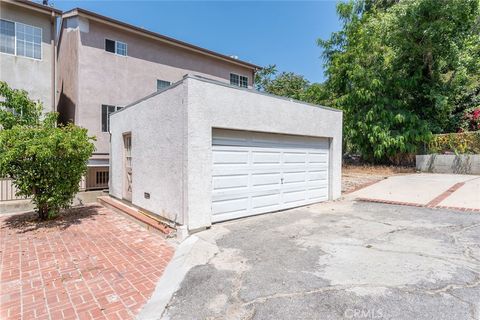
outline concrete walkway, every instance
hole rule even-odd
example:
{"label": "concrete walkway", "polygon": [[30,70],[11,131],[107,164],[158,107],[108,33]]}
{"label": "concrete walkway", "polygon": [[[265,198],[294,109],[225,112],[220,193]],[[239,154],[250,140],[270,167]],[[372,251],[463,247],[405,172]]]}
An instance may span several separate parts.
{"label": "concrete walkway", "polygon": [[[195,235],[206,240],[205,250],[199,247],[189,255],[210,252],[212,256],[190,269],[163,313],[163,319],[303,319],[381,319],[426,320],[437,319],[480,320],[480,214],[437,209],[421,208],[344,200],[321,204],[214,225],[211,229]],[[160,319],[162,312],[152,310],[140,319]],[[162,304],[163,298],[155,301],[155,294],[148,304]]]}
{"label": "concrete walkway", "polygon": [[480,176],[468,175],[444,174],[428,174],[414,174],[399,176],[393,176],[358,191],[354,192],[347,197],[357,199],[372,200],[378,202],[404,204],[418,206],[435,207],[439,207],[473,211],[480,210]]}

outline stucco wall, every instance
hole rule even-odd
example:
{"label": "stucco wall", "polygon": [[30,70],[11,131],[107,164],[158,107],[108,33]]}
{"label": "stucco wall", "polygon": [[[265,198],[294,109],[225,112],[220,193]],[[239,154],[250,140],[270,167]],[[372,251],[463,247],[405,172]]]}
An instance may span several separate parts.
{"label": "stucco wall", "polygon": [[[108,158],[109,144],[109,134],[101,131],[101,104],[123,106],[152,93],[157,90],[157,79],[173,82],[179,81],[187,73],[195,73],[229,83],[230,72],[248,76],[252,85],[252,70],[227,62],[184,50],[170,45],[98,22],[77,17],[69,19],[67,24],[80,30],[80,44],[78,50],[78,101],[75,115],[77,124],[86,128],[97,137],[96,146],[96,153]],[[104,51],[105,38],[125,42],[128,46],[128,56],[120,56]]]}
{"label": "stucco wall", "polygon": [[250,90],[230,87],[199,80],[192,78],[187,78],[188,95],[187,130],[187,165],[188,223],[190,229],[200,228],[211,224],[211,208],[212,140],[212,128],[221,128],[296,135],[331,138],[330,167],[330,200],[341,196],[342,115],[341,111],[335,111],[275,97],[259,94]]}
{"label": "stucco wall", "polygon": [[7,82],[12,88],[26,90],[31,98],[42,102],[46,111],[52,111],[54,106],[54,101],[52,101],[52,64],[54,60],[52,55],[51,36],[51,28],[50,17],[48,14],[22,8],[1,1],[0,4],[0,18],[11,21],[23,23],[37,27],[42,28],[42,59],[38,60],[21,56],[17,56],[0,53],[0,79]]}
{"label": "stucco wall", "polygon": [[[131,131],[132,141],[132,203],[159,215],[182,224],[184,223],[182,212],[184,191],[183,187],[184,155],[184,139],[185,99],[185,85],[181,83],[175,87],[170,89],[111,116],[111,129],[112,133],[111,146],[111,158],[115,160],[110,161],[110,194],[118,198],[123,198],[124,171],[123,134]],[[145,192],[150,193],[150,200],[144,197]]]}
{"label": "stucco wall", "polygon": [[79,102],[78,91],[78,49],[80,40],[79,29],[75,28],[68,28],[65,23],[62,27],[62,40],[59,45],[58,54],[58,81],[57,79],[59,93],[58,110],[60,114],[60,121],[64,123],[72,122],[76,123],[76,110]]}
{"label": "stucco wall", "polygon": [[[133,196],[132,203],[172,220],[177,216],[177,222],[188,225],[191,230],[211,225],[211,214],[212,132],[213,128],[221,128],[330,138],[330,199],[338,198],[341,194],[341,166],[342,112],[261,94],[249,90],[236,88],[195,78],[188,77],[174,87],[158,94],[147,98],[113,115],[111,119],[112,137],[110,194],[122,198],[123,174],[123,133],[131,131],[132,135],[133,169]],[[150,192],[151,199],[144,199],[143,192]]]}

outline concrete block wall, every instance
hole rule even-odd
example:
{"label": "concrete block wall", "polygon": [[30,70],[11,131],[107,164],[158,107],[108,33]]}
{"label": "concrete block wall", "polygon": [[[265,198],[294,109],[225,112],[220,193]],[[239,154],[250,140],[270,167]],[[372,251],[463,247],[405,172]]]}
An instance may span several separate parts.
{"label": "concrete block wall", "polygon": [[458,155],[453,155],[430,154],[428,155],[416,155],[416,169],[422,172],[439,173],[468,174],[480,174],[480,155],[468,155],[464,154]]}

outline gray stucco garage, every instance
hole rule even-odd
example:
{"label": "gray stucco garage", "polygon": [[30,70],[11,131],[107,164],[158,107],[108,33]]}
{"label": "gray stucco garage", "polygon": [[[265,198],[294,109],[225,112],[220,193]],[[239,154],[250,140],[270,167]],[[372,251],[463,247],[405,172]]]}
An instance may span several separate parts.
{"label": "gray stucco garage", "polygon": [[336,198],[341,194],[342,111],[307,104],[224,84],[196,76],[186,76],[182,81],[132,104],[110,117],[111,139],[110,196],[129,201],[134,205],[187,227],[191,230],[207,227],[214,222],[285,209]]}

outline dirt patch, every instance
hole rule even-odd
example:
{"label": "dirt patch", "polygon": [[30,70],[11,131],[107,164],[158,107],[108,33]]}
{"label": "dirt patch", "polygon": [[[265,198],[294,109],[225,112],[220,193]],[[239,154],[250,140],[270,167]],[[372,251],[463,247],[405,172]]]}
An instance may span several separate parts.
{"label": "dirt patch", "polygon": [[355,191],[391,176],[404,174],[415,173],[415,168],[411,167],[380,166],[366,165],[344,165],[342,168],[342,193],[349,193]]}

